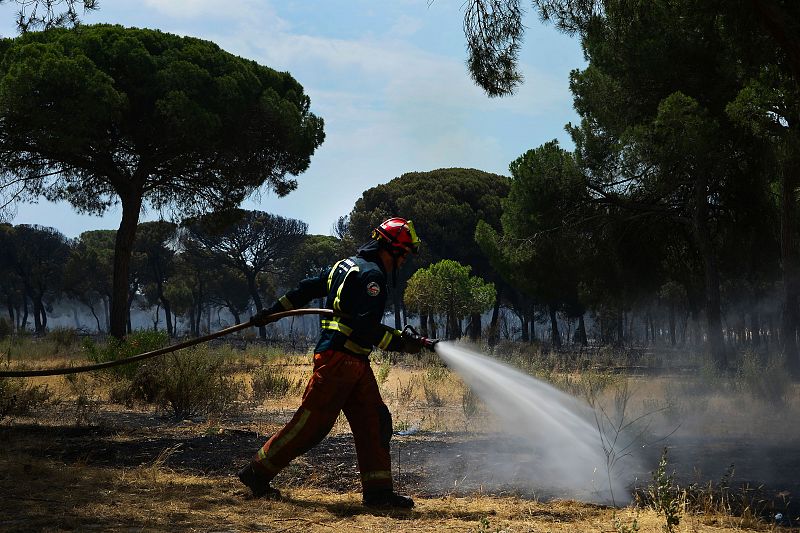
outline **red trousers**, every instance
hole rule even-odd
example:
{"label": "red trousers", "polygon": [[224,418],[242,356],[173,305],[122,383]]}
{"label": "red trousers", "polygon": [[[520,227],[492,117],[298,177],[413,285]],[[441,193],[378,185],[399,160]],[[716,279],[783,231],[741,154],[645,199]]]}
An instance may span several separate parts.
{"label": "red trousers", "polygon": [[314,370],[303,395],[301,405],[288,424],[272,436],[257,453],[253,461],[254,467],[271,479],[292,460],[322,441],[332,428],[340,412],[344,412],[354,437],[363,490],[366,492],[392,488],[389,442],[392,431],[391,414],[381,398],[376,380],[368,361],[342,352],[330,350],[314,355]]}

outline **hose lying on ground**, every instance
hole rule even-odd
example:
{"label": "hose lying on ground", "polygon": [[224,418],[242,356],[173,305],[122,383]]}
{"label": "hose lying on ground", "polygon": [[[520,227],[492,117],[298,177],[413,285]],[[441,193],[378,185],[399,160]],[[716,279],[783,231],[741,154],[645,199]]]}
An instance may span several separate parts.
{"label": "hose lying on ground", "polygon": [[[49,369],[27,370],[16,370],[0,371],[0,378],[17,377],[52,376],[85,372],[108,368],[150,358],[172,352],[208,341],[253,326],[252,322],[245,322],[217,331],[204,336],[192,339],[173,345],[125,358],[89,365],[66,367]],[[312,314],[333,316],[333,310],[321,308],[302,308],[276,313],[270,316],[271,321],[280,319],[289,316]]]}

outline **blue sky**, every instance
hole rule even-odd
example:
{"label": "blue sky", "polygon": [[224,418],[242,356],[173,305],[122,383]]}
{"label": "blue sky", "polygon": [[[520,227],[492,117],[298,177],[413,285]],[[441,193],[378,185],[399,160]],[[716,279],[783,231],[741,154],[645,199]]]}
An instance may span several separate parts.
{"label": "blue sky", "polygon": [[[585,64],[577,41],[541,24],[535,12],[526,13],[527,32],[520,56],[525,82],[515,96],[492,100],[471,82],[465,67],[466,52],[462,30],[463,0],[315,0],[293,1],[236,0],[104,0],[99,10],[84,16],[84,23],[107,22],[154,29],[211,40],[230,52],[293,75],[310,95],[313,112],[325,120],[326,140],[312,158],[310,168],[298,177],[298,189],[282,199],[267,191],[245,202],[243,208],[260,210],[308,222],[310,233],[329,234],[337,218],[348,213],[365,190],[408,172],[450,167],[474,168],[507,175],[508,164],[522,153],[554,138],[571,147],[564,125],[576,121],[568,86],[568,72]],[[54,226],[70,238],[90,229],[117,229],[121,213],[113,208],[103,217],[77,215],[67,203],[54,204],[43,200],[37,205],[19,205],[11,222]],[[14,15],[18,4],[9,1],[0,7],[0,35],[15,36]],[[169,218],[170,213],[144,212],[140,220]]]}

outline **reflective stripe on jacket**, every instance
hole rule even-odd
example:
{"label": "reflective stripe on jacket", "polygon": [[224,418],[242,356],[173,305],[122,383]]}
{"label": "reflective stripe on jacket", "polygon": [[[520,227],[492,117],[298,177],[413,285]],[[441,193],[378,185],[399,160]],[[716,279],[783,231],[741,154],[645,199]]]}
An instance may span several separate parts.
{"label": "reflective stripe on jacket", "polygon": [[330,349],[344,351],[356,356],[366,358],[375,346],[383,349],[399,351],[402,345],[400,338],[401,332],[382,324],[387,298],[386,276],[382,268],[375,262],[360,256],[353,256],[342,260],[313,277],[305,279],[294,289],[279,299],[280,304],[286,311],[304,306],[313,299],[326,297],[325,307],[334,310],[334,317],[321,319],[321,335],[314,352],[318,353]]}

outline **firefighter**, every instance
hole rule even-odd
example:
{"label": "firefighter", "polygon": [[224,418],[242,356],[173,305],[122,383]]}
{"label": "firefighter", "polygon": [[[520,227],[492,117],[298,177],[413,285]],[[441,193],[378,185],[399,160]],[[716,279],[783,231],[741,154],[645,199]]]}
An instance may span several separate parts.
{"label": "firefighter", "polygon": [[321,320],[321,334],[315,349],[313,372],[303,395],[301,405],[288,424],[272,436],[238,474],[240,481],[250,488],[254,497],[280,498],[280,492],[270,485],[271,480],[292,460],[318,444],[331,430],[340,412],[344,412],[354,436],[365,507],[410,508],[414,505],[412,498],[393,492],[389,443],[392,432],[391,414],[381,398],[368,358],[373,348],[414,353],[434,342],[406,330],[402,332],[381,324],[387,297],[387,274],[394,277],[410,253],[417,253],[419,241],[411,221],[400,218],[390,218],[373,230],[370,241],[359,248],[355,256],[343,259],[314,277],[308,278],[283,296],[271,307],[255,315],[250,322],[257,327],[269,323],[272,314],[302,307],[314,299],[326,297],[326,307],[334,311],[333,318]]}

